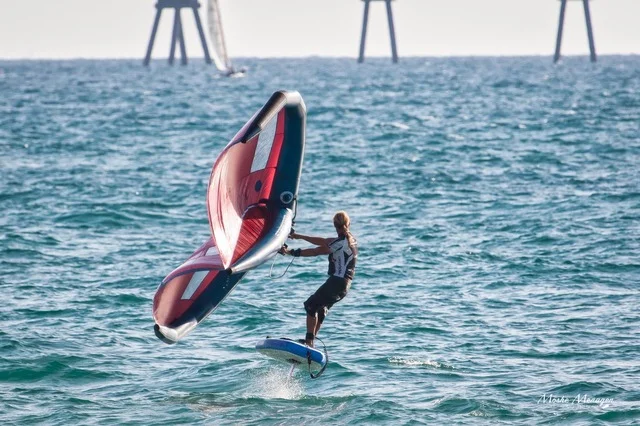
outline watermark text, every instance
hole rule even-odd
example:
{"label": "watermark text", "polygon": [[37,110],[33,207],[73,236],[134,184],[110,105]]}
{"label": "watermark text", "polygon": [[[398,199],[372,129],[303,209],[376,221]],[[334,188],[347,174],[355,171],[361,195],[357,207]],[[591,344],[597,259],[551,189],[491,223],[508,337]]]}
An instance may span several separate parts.
{"label": "watermark text", "polygon": [[574,396],[563,396],[552,394],[548,394],[544,393],[537,401],[538,404],[565,404],[580,405],[584,404],[593,405],[597,405],[603,408],[608,406],[614,403],[613,398],[597,398],[591,397],[587,394],[578,394]]}

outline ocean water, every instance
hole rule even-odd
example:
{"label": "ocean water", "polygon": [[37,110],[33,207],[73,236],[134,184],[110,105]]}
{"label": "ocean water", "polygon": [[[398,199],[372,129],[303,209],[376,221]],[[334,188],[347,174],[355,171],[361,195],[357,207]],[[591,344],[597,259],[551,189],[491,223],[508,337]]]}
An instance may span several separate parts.
{"label": "ocean water", "polygon": [[[139,61],[2,61],[0,67],[0,421],[3,425],[204,424],[280,425],[299,424],[639,424],[640,412],[640,56],[606,57],[594,65],[582,56],[553,66],[550,58],[410,58],[395,66],[380,58],[358,66],[353,59],[239,59],[250,69],[246,78],[222,79],[201,62],[171,68],[160,60],[145,70]],[[229,298],[186,339],[170,347],[153,336],[152,299],[160,280],[209,237],[204,193],[215,156],[246,120],[278,89],[299,90],[308,106],[307,139],[296,228],[301,233],[332,236],[332,213],[343,208],[349,213],[361,249],[356,277],[348,297],[333,307],[319,335],[328,347],[330,363],[323,377],[313,381],[301,371],[288,380],[288,368],[254,352],[255,341],[266,335],[304,336],[303,302],[325,279],[326,258],[297,259],[281,279],[289,258],[279,258],[249,273]]]}

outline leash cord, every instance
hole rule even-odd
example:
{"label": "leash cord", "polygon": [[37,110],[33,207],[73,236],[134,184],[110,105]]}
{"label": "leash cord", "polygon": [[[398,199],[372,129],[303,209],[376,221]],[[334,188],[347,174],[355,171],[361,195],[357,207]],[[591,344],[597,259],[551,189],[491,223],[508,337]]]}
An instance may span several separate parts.
{"label": "leash cord", "polygon": [[276,257],[272,263],[269,274],[269,278],[274,280],[277,279],[282,278],[287,272],[293,263],[296,257],[292,256],[292,258],[282,274],[276,277],[273,276],[273,268],[275,264],[277,257]]}

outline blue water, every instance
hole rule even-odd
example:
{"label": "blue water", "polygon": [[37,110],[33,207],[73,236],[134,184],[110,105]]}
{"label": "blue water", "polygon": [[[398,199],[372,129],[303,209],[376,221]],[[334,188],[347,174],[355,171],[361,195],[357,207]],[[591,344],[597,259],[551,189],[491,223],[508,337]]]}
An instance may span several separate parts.
{"label": "blue water", "polygon": [[[554,67],[550,58],[412,58],[395,65],[376,59],[359,66],[351,59],[241,60],[251,70],[244,79],[219,78],[201,62],[170,68],[160,61],[145,70],[138,61],[0,62],[0,404],[0,424],[412,424],[631,424],[640,420],[640,57],[602,57],[597,64],[573,57]],[[209,236],[204,193],[215,156],[246,120],[278,89],[300,90],[308,108],[307,140],[296,229],[302,233],[332,236],[332,213],[343,208],[350,214],[361,252],[351,293],[332,309],[319,336],[328,346],[330,363],[324,376],[314,381],[300,372],[287,382],[288,368],[254,352],[255,341],[266,335],[304,336],[303,301],[323,282],[327,259],[297,259],[284,278],[270,280],[269,263],[247,275],[221,307],[182,342],[170,347],[154,337],[151,304],[158,283]],[[289,258],[278,258],[272,275],[282,274]]]}

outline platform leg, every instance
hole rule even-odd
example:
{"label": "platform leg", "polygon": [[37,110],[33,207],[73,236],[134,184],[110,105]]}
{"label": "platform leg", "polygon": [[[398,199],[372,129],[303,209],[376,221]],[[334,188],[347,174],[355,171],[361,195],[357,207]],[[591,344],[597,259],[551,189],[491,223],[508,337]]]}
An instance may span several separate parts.
{"label": "platform leg", "polygon": [[162,9],[158,7],[156,14],[153,26],[152,31],[144,61],[144,66],[148,66],[150,62],[153,46],[154,44],[161,15]]}
{"label": "platform leg", "polygon": [[361,63],[364,61],[365,46],[366,40],[366,36],[368,20],[369,8],[370,0],[365,0],[363,22],[362,28],[360,48],[358,62]]}
{"label": "platform leg", "polygon": [[178,38],[180,46],[181,60],[181,64],[183,65],[187,65],[187,56],[185,43],[181,20],[180,15],[179,16],[178,23],[179,27],[178,34]]}
{"label": "platform leg", "polygon": [[179,26],[179,19],[180,15],[179,8],[175,8],[174,23],[172,33],[171,45],[170,50],[170,54],[168,60],[169,64],[173,66],[174,60],[178,34]]}
{"label": "platform leg", "polygon": [[199,14],[197,9],[193,8],[193,11],[196,24],[201,42],[203,48],[205,61],[207,64],[211,64],[212,62],[208,48],[207,42],[204,33],[203,28]]}
{"label": "platform leg", "polygon": [[386,5],[390,37],[392,53],[392,59],[393,63],[398,63],[398,57],[396,44],[395,31],[392,12],[391,5],[391,0],[387,0]]}
{"label": "platform leg", "polygon": [[559,61],[561,53],[561,44],[562,40],[563,30],[565,15],[567,0],[561,0],[560,13],[558,28],[556,44],[556,48],[554,56],[554,63],[557,63]]}
{"label": "platform leg", "polygon": [[589,0],[583,0],[585,16],[587,30],[589,43],[590,52],[590,56],[591,62],[596,62],[597,58],[596,56],[595,45],[592,26],[589,5]]}

